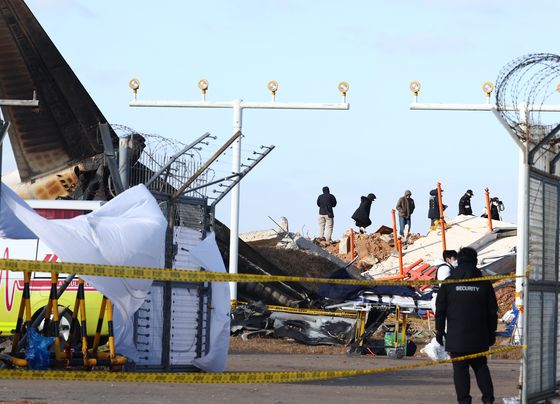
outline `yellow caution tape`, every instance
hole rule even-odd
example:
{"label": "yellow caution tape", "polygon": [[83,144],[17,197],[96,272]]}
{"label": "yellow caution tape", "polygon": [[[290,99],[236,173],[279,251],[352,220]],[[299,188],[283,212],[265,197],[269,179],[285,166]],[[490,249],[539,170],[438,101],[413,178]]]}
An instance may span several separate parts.
{"label": "yellow caution tape", "polygon": [[371,280],[310,278],[298,276],[287,276],[244,274],[233,274],[193,270],[185,270],[106,265],[74,263],[48,262],[26,260],[0,259],[0,269],[25,272],[44,272],[65,273],[94,276],[145,279],[168,281],[195,282],[235,282],[239,283],[262,282],[299,282],[337,284],[370,286],[387,285],[415,286],[420,285],[429,285],[447,283],[458,283],[482,281],[490,281],[525,277],[525,275],[491,276],[476,278],[453,280]]}
{"label": "yellow caution tape", "polygon": [[[282,312],[299,314],[306,315],[314,315],[334,317],[347,318],[355,319],[358,315],[355,310],[349,311],[341,310],[335,311],[331,311],[315,309],[301,308],[284,306],[270,305],[266,305],[266,309],[271,311],[278,312]],[[231,302],[231,310],[234,310],[237,306],[241,306],[249,304],[248,302],[232,300]]]}
{"label": "yellow caution tape", "polygon": [[479,353],[459,357],[451,359],[410,364],[400,366],[371,369],[347,370],[315,371],[252,372],[195,373],[141,372],[124,372],[120,373],[95,371],[33,370],[18,370],[0,369],[0,379],[25,380],[53,380],[76,381],[119,382],[164,383],[215,384],[290,383],[340,378],[354,376],[365,375],[424,367],[476,358],[517,349],[523,349],[527,347],[520,345],[499,348]]}
{"label": "yellow caution tape", "polygon": [[310,315],[327,316],[331,317],[352,318],[356,318],[356,312],[345,312],[337,311],[337,312],[322,310],[313,309],[297,308],[283,306],[267,305],[267,309],[272,311],[279,312],[293,313],[297,314]]}

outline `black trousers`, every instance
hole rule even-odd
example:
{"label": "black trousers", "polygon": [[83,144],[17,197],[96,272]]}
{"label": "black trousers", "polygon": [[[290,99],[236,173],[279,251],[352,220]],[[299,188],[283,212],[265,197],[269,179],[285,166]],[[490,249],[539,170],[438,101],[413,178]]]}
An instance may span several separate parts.
{"label": "black trousers", "polygon": [[[493,384],[487,362],[486,356],[462,361],[453,362],[453,377],[458,403],[470,404],[472,400],[470,393],[470,379],[469,366],[473,369],[479,389],[482,393],[482,403],[494,403],[494,393]],[[451,359],[473,353],[458,353],[454,352],[450,354]]]}

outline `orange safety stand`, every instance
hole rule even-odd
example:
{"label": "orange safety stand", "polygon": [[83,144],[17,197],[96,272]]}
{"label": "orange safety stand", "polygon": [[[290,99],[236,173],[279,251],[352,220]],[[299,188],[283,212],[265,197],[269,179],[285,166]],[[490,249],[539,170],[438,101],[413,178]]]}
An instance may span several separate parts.
{"label": "orange safety stand", "polygon": [[392,209],[392,217],[393,231],[393,235],[394,247],[397,248],[397,235],[396,222],[395,209]]}
{"label": "orange safety stand", "polygon": [[485,192],[486,204],[488,219],[488,227],[490,232],[494,231],[493,230],[493,227],[491,215],[491,208],[490,201],[489,188],[485,188]]}
{"label": "orange safety stand", "polygon": [[439,181],[437,184],[437,192],[438,196],[440,220],[442,239],[442,246],[444,251],[448,249],[446,247],[445,226],[445,222],[443,210],[441,184]]}
{"label": "orange safety stand", "polygon": [[399,260],[399,274],[401,278],[404,277],[403,262],[402,244],[402,240],[398,238],[397,243],[397,248]]}
{"label": "orange safety stand", "polygon": [[350,261],[352,261],[354,259],[355,255],[355,246],[354,233],[353,229],[350,229],[349,236],[350,234]]}

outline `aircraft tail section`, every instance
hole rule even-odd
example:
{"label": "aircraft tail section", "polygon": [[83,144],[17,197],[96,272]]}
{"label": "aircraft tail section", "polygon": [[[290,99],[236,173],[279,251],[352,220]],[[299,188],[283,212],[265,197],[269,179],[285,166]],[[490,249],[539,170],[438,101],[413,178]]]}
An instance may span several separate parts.
{"label": "aircraft tail section", "polygon": [[[2,114],[11,124],[9,135],[15,157],[18,170],[22,181],[32,180],[68,167],[104,151],[97,130],[99,122],[106,122],[103,115],[23,0],[0,0],[0,99],[31,99],[35,90],[39,101],[39,108],[17,107],[2,107]],[[114,139],[116,134],[111,129]]]}

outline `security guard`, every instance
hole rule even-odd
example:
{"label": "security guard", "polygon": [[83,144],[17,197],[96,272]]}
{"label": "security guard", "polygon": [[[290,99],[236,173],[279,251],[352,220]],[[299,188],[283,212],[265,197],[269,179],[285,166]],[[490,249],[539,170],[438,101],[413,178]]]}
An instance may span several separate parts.
{"label": "security guard", "polygon": [[[497,327],[498,309],[495,293],[491,282],[487,281],[443,284],[438,293],[436,301],[436,339],[441,345],[445,344],[445,348],[452,358],[487,351],[495,342],[495,332]],[[478,385],[482,393],[482,403],[494,403],[494,393],[492,381],[489,369],[487,365],[487,357],[476,358],[457,362],[453,362],[453,376],[458,403],[471,403],[469,366],[473,368]],[[476,267],[477,261],[477,254],[474,249],[466,247],[458,252],[458,266],[451,273],[450,279],[465,279],[481,277],[481,271]]]}

